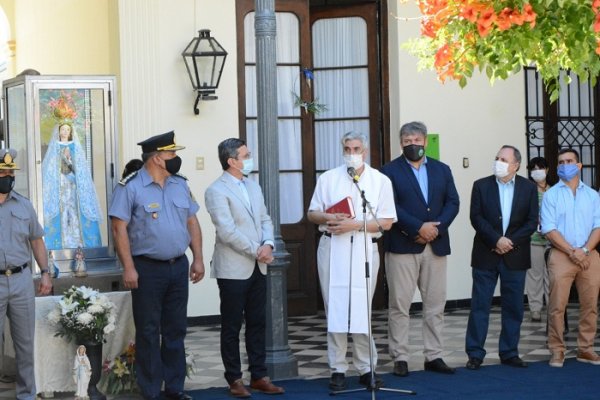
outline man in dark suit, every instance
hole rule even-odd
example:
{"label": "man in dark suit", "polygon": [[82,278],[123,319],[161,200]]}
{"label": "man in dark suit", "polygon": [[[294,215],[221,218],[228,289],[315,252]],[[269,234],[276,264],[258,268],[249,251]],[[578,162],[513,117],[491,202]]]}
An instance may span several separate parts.
{"label": "man in dark suit", "polygon": [[494,175],[477,180],[473,185],[470,214],[471,223],[476,232],[474,239],[471,264],[473,281],[471,307],[466,335],[467,369],[478,370],[486,354],[484,347],[488,329],[490,308],[498,277],[500,277],[500,293],[502,301],[502,326],[499,342],[499,354],[502,364],[514,367],[527,367],[526,363],[519,357],[518,346],[524,310],[524,289],[526,270],[530,268],[530,236],[536,230],[538,222],[538,207],[536,184],[516,174],[521,164],[521,154],[514,146],[505,145],[498,151],[494,165]]}
{"label": "man in dark suit", "polygon": [[459,210],[459,198],[450,169],[446,164],[425,156],[427,141],[427,128],[422,122],[411,122],[401,126],[400,137],[403,155],[384,166],[381,171],[391,179],[393,187],[397,217],[397,221],[385,235],[385,249],[386,273],[389,290],[389,311],[388,322],[389,350],[394,363],[394,375],[407,377],[409,352],[408,336],[409,326],[409,310],[417,285],[423,298],[424,322],[423,333],[425,369],[429,371],[452,374],[455,370],[446,365],[442,358],[443,346],[442,340],[443,314],[446,301],[446,257],[450,252],[448,229]]}

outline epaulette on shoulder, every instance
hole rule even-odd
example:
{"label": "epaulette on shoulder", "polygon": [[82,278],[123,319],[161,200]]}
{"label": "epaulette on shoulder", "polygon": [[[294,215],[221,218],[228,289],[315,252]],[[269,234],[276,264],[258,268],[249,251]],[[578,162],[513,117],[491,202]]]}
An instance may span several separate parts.
{"label": "epaulette on shoulder", "polygon": [[138,171],[135,171],[120,180],[119,183],[120,185],[124,186],[133,178],[138,174]]}
{"label": "epaulette on shoulder", "polygon": [[176,173],[175,175],[182,178],[187,181],[188,179],[186,176],[180,173]]}

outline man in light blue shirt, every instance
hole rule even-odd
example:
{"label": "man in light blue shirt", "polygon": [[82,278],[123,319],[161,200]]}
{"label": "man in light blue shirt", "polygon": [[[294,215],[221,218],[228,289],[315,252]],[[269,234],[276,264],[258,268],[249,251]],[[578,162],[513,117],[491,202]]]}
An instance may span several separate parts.
{"label": "man in light blue shirt", "polygon": [[562,367],[564,362],[565,344],[563,335],[564,323],[563,317],[568,300],[572,282],[576,284],[580,305],[580,313],[578,331],[578,346],[577,361],[600,365],[600,356],[594,352],[593,346],[597,328],[597,305],[600,286],[600,258],[595,248],[600,240],[600,200],[598,193],[582,182],[579,176],[582,165],[579,161],[579,155],[575,149],[568,148],[560,150],[558,158],[558,174],[560,181],[545,193],[542,203],[541,214],[542,232],[553,245],[548,258],[548,269],[550,285],[548,312],[548,346],[552,354],[549,364],[553,367]]}

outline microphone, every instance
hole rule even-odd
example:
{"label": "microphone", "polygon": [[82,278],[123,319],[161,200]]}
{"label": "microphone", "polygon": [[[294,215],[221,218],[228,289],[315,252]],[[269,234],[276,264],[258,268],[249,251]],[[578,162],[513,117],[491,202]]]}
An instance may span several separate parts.
{"label": "microphone", "polygon": [[357,173],[354,167],[348,167],[347,170],[348,175],[352,178],[355,183],[359,181],[360,177]]}

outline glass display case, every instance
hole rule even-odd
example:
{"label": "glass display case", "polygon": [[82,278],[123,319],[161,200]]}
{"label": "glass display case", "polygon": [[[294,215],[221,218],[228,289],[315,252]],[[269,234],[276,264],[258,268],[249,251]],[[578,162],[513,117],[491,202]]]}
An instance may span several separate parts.
{"label": "glass display case", "polygon": [[5,146],[18,150],[15,190],[30,199],[44,228],[46,246],[51,253],[61,274],[74,271],[75,254],[80,262],[82,253],[90,274],[101,273],[118,268],[111,238],[107,209],[113,188],[118,179],[114,172],[117,161],[115,87],[115,78],[111,76],[67,76],[27,75],[4,81],[3,85]]}

